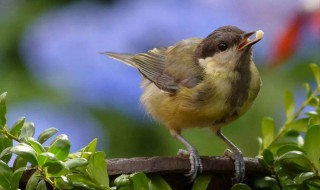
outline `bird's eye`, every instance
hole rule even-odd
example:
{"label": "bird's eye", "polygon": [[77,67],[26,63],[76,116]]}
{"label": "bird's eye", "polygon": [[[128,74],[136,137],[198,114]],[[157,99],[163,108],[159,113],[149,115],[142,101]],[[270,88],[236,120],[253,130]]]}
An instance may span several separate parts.
{"label": "bird's eye", "polygon": [[218,44],[218,49],[221,51],[225,51],[228,47],[229,46],[225,43],[222,43]]}

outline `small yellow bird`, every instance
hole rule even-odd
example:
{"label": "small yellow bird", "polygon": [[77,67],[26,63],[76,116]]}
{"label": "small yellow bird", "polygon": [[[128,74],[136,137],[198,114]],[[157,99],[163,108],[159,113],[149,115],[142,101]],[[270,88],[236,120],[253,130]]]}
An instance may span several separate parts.
{"label": "small yellow bird", "polygon": [[[227,152],[230,157],[235,160],[235,173],[234,182],[238,182],[243,181],[245,174],[245,167],[242,152],[221,133],[221,127],[222,127],[238,118],[248,110],[258,94],[261,84],[259,73],[253,61],[252,54],[252,45],[256,43],[262,39],[264,33],[260,30],[247,33],[234,26],[224,26],[215,30],[205,38],[191,38],[183,40],[169,47],[155,48],[146,53],[132,54],[128,54],[108,52],[104,53],[112,58],[125,63],[138,69],[143,77],[142,84],[144,91],[141,97],[141,101],[150,115],[156,120],[164,124],[169,130],[172,136],[176,138],[186,146],[190,157],[191,169],[189,175],[193,181],[202,169],[201,161],[196,149],[181,135],[181,130],[193,127],[208,127],[232,149]],[[250,40],[249,37],[255,33],[257,38]]]}

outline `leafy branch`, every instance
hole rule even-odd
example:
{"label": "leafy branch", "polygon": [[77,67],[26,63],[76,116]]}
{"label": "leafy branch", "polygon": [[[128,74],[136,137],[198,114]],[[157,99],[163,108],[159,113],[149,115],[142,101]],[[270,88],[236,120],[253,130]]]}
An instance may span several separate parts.
{"label": "leafy branch", "polygon": [[[259,156],[261,163],[271,170],[274,175],[261,178],[257,180],[257,187],[274,190],[275,189],[320,189],[320,177],[319,173],[320,165],[319,161],[320,157],[320,148],[319,150],[320,139],[320,70],[319,66],[315,64],[310,65],[317,85],[313,91],[308,83],[303,84],[306,90],[306,98],[300,106],[295,110],[295,103],[293,94],[288,90],[285,94],[285,106],[286,120],[278,132],[275,133],[276,129],[274,120],[269,117],[263,119],[262,124],[262,137],[259,138],[260,146]],[[313,109],[303,114],[304,110],[308,107]]]}
{"label": "leafy branch", "polygon": [[[49,146],[45,146],[44,143],[59,131],[54,128],[49,128],[43,131],[36,139],[34,138],[35,128],[34,124],[30,122],[25,122],[24,116],[15,122],[10,129],[6,124],[6,93],[0,94],[0,185],[0,189],[13,190],[18,189],[21,176],[27,169],[27,164],[29,163],[28,169],[33,169],[34,171],[25,188],[29,190],[38,189],[47,189],[47,184],[54,189],[72,189],[76,188],[87,189],[99,189],[104,190],[109,189],[109,178],[107,172],[105,157],[105,153],[100,151],[96,151],[97,138],[79,151],[75,153],[70,153],[70,142],[67,135],[63,134],[56,136],[51,142]],[[13,158],[13,167],[9,167],[8,163]],[[14,141],[18,143],[16,146],[12,146]],[[15,159],[11,156],[15,154]]]}

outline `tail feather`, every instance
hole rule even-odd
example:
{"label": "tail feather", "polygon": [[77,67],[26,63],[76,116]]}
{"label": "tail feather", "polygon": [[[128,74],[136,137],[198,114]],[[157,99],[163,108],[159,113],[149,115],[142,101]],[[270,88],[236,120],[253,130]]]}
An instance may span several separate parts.
{"label": "tail feather", "polygon": [[137,65],[132,61],[130,60],[136,55],[134,54],[123,53],[107,52],[103,52],[102,54],[106,55],[113,59],[120,61],[130,66],[137,68]]}

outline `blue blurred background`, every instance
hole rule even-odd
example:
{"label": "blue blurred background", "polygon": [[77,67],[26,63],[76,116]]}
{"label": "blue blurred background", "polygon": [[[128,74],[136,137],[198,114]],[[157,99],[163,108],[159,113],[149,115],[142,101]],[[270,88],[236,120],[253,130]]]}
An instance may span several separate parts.
{"label": "blue blurred background", "polygon": [[[79,149],[94,138],[98,137],[98,149],[106,151],[108,158],[141,156],[174,155],[182,145],[170,136],[166,128],[155,122],[146,114],[138,101],[142,91],[139,87],[141,78],[137,70],[98,54],[107,51],[138,53],[147,51],[152,48],[171,45],[185,38],[194,37],[204,37],[220,26],[227,25],[235,25],[244,30],[251,31],[260,29],[265,32],[265,38],[254,47],[254,57],[262,76],[263,86],[257,99],[251,110],[241,118],[223,130],[228,137],[243,150],[245,156],[256,156],[258,149],[257,138],[260,134],[261,119],[265,116],[275,117],[279,126],[283,120],[283,92],[287,89],[295,90],[297,102],[304,100],[301,83],[313,81],[308,63],[320,63],[320,0],[285,0],[281,1],[269,0],[262,1],[248,0],[237,1],[213,0],[184,1],[174,0],[125,0],[113,1],[93,0],[89,1],[61,0],[52,1],[30,0],[0,0],[0,93],[8,91],[8,121],[11,126],[20,116],[26,116],[26,120],[35,123],[37,134],[49,127],[57,128],[71,139],[73,152]],[[183,133],[198,150],[201,155],[221,155],[227,147],[207,129],[190,129]]]}

